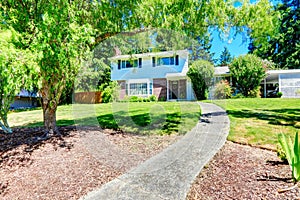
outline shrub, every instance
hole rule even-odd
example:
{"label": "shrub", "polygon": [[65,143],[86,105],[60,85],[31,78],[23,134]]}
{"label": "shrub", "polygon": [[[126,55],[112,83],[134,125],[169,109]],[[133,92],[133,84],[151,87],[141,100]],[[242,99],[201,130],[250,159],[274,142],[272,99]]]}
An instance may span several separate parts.
{"label": "shrub", "polygon": [[166,101],[166,97],[160,97],[159,96],[158,101]]}
{"label": "shrub", "polygon": [[281,98],[283,94],[282,92],[278,92],[277,95],[280,99]]}
{"label": "shrub", "polygon": [[281,146],[277,146],[277,155],[283,162],[288,163],[288,162],[285,152],[282,148]]}
{"label": "shrub", "polygon": [[156,102],[158,100],[157,96],[153,95],[152,94],[149,98],[150,101],[152,102]]}
{"label": "shrub", "polygon": [[260,85],[261,82],[266,75],[266,71],[264,61],[255,55],[249,54],[241,56],[240,56],[234,59],[230,66],[230,72],[232,76],[233,80],[237,85],[236,85],[238,90],[246,97],[251,96],[257,96],[257,89]]}
{"label": "shrub", "polygon": [[215,90],[214,97],[218,99],[232,98],[231,97],[232,90],[227,80],[222,80],[218,83],[217,84]]}
{"label": "shrub", "polygon": [[129,99],[130,102],[138,102],[139,101],[139,97],[135,96],[130,96]]}
{"label": "shrub", "polygon": [[261,93],[260,88],[261,88],[259,85],[258,87],[248,92],[248,97],[255,98],[260,98],[261,97]]}
{"label": "shrub", "polygon": [[202,100],[207,99],[208,89],[212,84],[212,80],[214,72],[214,68],[213,64],[208,61],[202,60],[196,60],[189,69],[187,73],[187,75],[191,80],[193,88],[193,89],[198,100]]}
{"label": "shrub", "polygon": [[114,101],[118,101],[119,99],[119,90],[120,88],[117,82],[115,81],[113,81],[108,84],[106,83],[101,85],[100,87],[102,102],[105,103],[111,102]]}
{"label": "shrub", "polygon": [[243,94],[239,93],[234,96],[231,97],[234,99],[245,98],[245,96]]}

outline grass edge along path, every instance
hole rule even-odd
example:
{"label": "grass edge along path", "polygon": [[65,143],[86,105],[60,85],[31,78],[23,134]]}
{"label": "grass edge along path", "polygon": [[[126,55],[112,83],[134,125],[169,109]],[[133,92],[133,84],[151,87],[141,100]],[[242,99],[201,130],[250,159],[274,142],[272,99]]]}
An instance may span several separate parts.
{"label": "grass edge along path", "polygon": [[281,133],[288,134],[293,138],[296,131],[299,131],[300,125],[300,99],[288,99],[278,98],[274,99],[256,98],[243,98],[240,99],[214,100],[210,102],[218,105],[225,109],[230,119],[230,132],[227,139],[234,142],[268,149],[275,150],[278,148],[278,134]]}

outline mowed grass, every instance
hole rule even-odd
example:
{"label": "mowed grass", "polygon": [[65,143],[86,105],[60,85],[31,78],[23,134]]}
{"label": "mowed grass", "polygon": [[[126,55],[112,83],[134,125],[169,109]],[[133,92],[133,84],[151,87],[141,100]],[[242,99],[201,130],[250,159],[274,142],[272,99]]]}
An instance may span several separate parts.
{"label": "mowed grass", "polygon": [[296,131],[299,131],[300,125],[300,99],[270,99],[260,98],[250,99],[238,99],[218,100],[212,102],[226,109],[229,116],[231,125],[228,140],[236,142],[269,148],[276,150],[278,143],[278,134],[281,133],[288,134],[293,138]]}
{"label": "mowed grass", "polygon": [[[90,104],[78,104],[59,106],[57,113],[57,125],[60,126],[72,125],[83,126],[99,126],[105,129],[110,129],[121,130],[126,132],[142,134],[169,134],[178,133],[182,134],[192,129],[198,121],[200,116],[200,108],[197,102],[136,102],[138,103],[129,102],[127,103]],[[9,124],[13,127],[32,127],[43,126],[43,116],[41,108],[36,110],[17,112],[11,112],[8,116]]]}

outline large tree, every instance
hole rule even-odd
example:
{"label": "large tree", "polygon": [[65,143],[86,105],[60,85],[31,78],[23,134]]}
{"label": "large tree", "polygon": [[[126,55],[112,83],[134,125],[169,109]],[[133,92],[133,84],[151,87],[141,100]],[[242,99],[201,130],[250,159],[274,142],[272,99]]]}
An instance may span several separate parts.
{"label": "large tree", "polygon": [[[250,43],[249,47],[249,51],[254,53],[259,56],[263,58],[271,60],[278,65],[279,68],[300,69],[300,11],[299,0],[283,0],[280,4],[276,5],[275,9],[280,15],[280,22],[278,25],[277,32],[270,37],[268,36],[264,36],[269,38],[269,43],[264,44],[254,43]],[[257,37],[253,37],[252,40],[255,41]]]}
{"label": "large tree", "polygon": [[[15,45],[19,48],[28,49],[39,54],[37,58],[39,81],[39,90],[42,95],[42,103],[46,133],[53,133],[57,131],[56,124],[56,111],[59,100],[64,88],[74,80],[85,52],[92,48],[106,39],[119,33],[140,32],[153,28],[164,28],[179,31],[191,37],[202,37],[206,36],[210,28],[217,28],[224,31],[229,31],[230,27],[237,26],[237,31],[244,31],[244,27],[249,27],[252,35],[268,34],[273,29],[271,22],[273,18],[268,0],[262,0],[255,4],[244,2],[242,8],[235,8],[231,2],[222,0],[205,1],[183,0],[133,0],[129,1],[117,0],[90,1],[74,0],[1,0],[0,5],[0,17],[1,25],[12,28],[20,34],[20,41]],[[265,39],[259,42],[266,42]]]}

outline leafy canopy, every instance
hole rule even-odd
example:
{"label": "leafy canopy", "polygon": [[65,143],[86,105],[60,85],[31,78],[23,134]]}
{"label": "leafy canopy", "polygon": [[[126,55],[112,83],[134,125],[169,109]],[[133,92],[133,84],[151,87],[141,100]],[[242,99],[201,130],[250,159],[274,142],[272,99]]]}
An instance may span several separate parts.
{"label": "leafy canopy", "polygon": [[262,59],[252,54],[246,54],[248,55],[243,55],[236,58],[233,61],[229,66],[231,75],[232,75],[233,81],[236,85],[237,89],[246,97],[251,96],[253,90],[257,90],[260,85],[261,82],[266,75],[266,65]]}
{"label": "leafy canopy", "polygon": [[20,50],[16,49],[14,45],[11,42],[13,38],[13,33],[8,30],[0,30],[0,126],[5,132],[9,133],[13,132],[12,131],[7,121],[7,114],[9,110],[11,104],[14,100],[15,96],[20,92],[21,88],[28,87],[30,86],[32,78],[32,72],[34,71],[35,63],[31,62],[32,55],[28,51]]}
{"label": "leafy canopy", "polygon": [[208,61],[204,60],[198,60],[194,62],[193,63],[189,68],[187,75],[191,80],[194,92],[198,100],[202,100],[207,99],[208,92],[208,88],[212,85],[212,80],[214,73],[214,68],[213,64]]}

